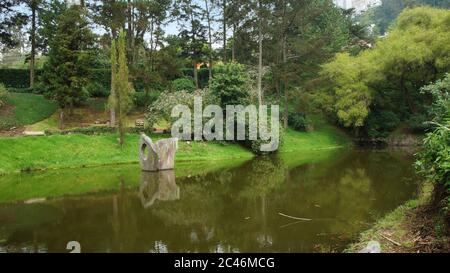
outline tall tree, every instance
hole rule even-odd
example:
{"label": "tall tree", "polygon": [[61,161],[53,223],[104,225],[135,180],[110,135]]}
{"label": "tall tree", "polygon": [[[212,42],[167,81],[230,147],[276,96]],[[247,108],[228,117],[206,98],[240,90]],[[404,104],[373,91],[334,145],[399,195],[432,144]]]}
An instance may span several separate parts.
{"label": "tall tree", "polygon": [[117,108],[118,120],[118,126],[120,137],[120,141],[119,143],[122,147],[124,143],[125,125],[126,117],[133,105],[132,96],[134,91],[132,85],[129,80],[129,73],[126,52],[126,34],[122,29],[119,33],[118,41],[113,40],[111,48],[111,62],[113,74],[113,79],[112,83],[115,91],[114,96],[115,96],[112,100],[113,107]]}
{"label": "tall tree", "polygon": [[342,49],[348,40],[348,31],[346,28],[346,22],[341,10],[335,7],[330,1],[290,0],[278,0],[274,3],[270,18],[271,44],[271,48],[274,48],[274,55],[271,56],[277,89],[279,94],[284,96],[284,126],[287,127],[289,118],[289,103],[291,95],[294,91],[299,92],[305,87],[308,80],[314,78],[318,73],[320,68],[320,64],[332,57],[334,53]]}
{"label": "tall tree", "polygon": [[259,105],[263,104],[262,84],[263,68],[263,25],[264,15],[263,8],[264,8],[262,0],[258,0],[257,6],[258,22],[258,76],[257,83],[258,99]]}
{"label": "tall tree", "polygon": [[64,111],[67,107],[70,113],[73,107],[85,101],[89,95],[85,88],[89,80],[89,66],[91,58],[91,50],[94,42],[94,38],[84,14],[84,10],[79,6],[73,5],[61,14],[58,18],[56,32],[50,43],[50,50],[43,71],[43,82],[51,95],[58,103],[60,107],[60,128],[64,129]]}
{"label": "tall tree", "polygon": [[228,13],[228,9],[227,0],[222,0],[222,22],[223,48],[223,61],[226,62],[227,60],[227,27]]}
{"label": "tall tree", "polygon": [[192,0],[177,0],[175,4],[174,14],[178,19],[180,27],[181,26],[179,35],[184,41],[183,50],[185,55],[191,60],[194,73],[194,80],[197,88],[199,88],[198,65],[202,61],[205,54],[204,45],[207,43],[205,26],[202,24],[203,20],[202,16],[201,7]]}
{"label": "tall tree", "polygon": [[[90,6],[91,10],[91,16],[94,22],[99,25],[103,27],[109,34],[111,40],[117,39],[118,30],[124,27],[126,21],[126,17],[127,3],[123,1],[113,0],[93,0],[93,2]],[[114,127],[116,124],[116,108],[111,103],[109,108],[110,112],[110,126]],[[111,97],[115,97],[114,84],[112,84],[114,75],[113,74],[113,68],[111,71],[111,88],[110,93]]]}
{"label": "tall tree", "polygon": [[41,2],[40,8],[38,14],[37,13],[38,19],[37,18],[38,23],[36,33],[36,49],[45,54],[49,51],[50,42],[53,38],[57,30],[58,24],[58,19],[61,14],[64,13],[67,8],[66,2],[59,0],[54,1],[40,0]]}
{"label": "tall tree", "polygon": [[205,5],[204,9],[205,15],[207,21],[208,35],[208,47],[209,52],[208,53],[209,63],[208,67],[209,73],[209,80],[213,79],[212,78],[213,64],[213,60],[212,53],[213,55],[212,40],[212,19],[213,21],[212,15],[212,11],[214,3],[214,0],[204,0],[204,5]]}
{"label": "tall tree", "polygon": [[36,24],[37,14],[39,7],[41,3],[41,0],[27,0],[27,5],[29,8],[31,12],[31,25],[30,34],[31,50],[29,60],[30,80],[29,84],[30,88],[33,88],[35,79],[35,67],[36,45]]}

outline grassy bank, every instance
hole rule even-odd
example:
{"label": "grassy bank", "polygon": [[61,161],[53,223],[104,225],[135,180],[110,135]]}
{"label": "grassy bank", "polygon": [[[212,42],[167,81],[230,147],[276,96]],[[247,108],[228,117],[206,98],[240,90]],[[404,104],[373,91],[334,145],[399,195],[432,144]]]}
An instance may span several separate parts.
{"label": "grassy bank", "polygon": [[[137,148],[139,134],[126,134],[125,144],[123,148],[118,147],[118,136],[114,134],[97,135],[91,136],[75,134],[69,135],[57,135],[41,137],[26,137],[0,138],[0,174],[24,171],[68,168],[133,163],[138,163]],[[249,158],[254,157],[252,153],[239,145],[225,142],[187,142],[181,141],[179,145],[179,150],[176,157],[176,162],[195,161],[209,161],[239,158]],[[297,152],[336,148],[349,143],[345,139],[330,128],[326,130],[320,130],[309,133],[305,133],[288,130],[285,135],[281,153],[293,153],[291,157],[295,157]],[[155,140],[164,136],[155,135],[151,137]]]}
{"label": "grassy bank", "polygon": [[[59,169],[66,168],[121,164],[138,162],[137,150],[139,138],[138,134],[130,134],[126,135],[125,144],[123,148],[118,147],[118,136],[114,134],[109,134],[92,136],[74,134],[70,135],[59,135],[40,137],[26,137],[0,138],[0,173],[7,173],[34,170]],[[206,161],[239,158],[251,158],[253,154],[240,146],[231,144],[211,142],[180,142],[179,149],[176,158],[177,162],[190,161]],[[162,136],[152,136],[156,140]]]}
{"label": "grassy bank", "polygon": [[333,149],[350,145],[350,139],[342,132],[322,119],[316,116],[312,116],[311,119],[313,120],[314,130],[310,132],[303,132],[295,131],[291,129],[287,129],[283,138],[283,144],[280,150],[281,153],[294,152],[311,151],[316,150]]}
{"label": "grassy bank", "polygon": [[439,227],[439,215],[431,215],[425,211],[433,190],[433,185],[430,183],[425,183],[422,188],[417,198],[407,202],[382,218],[370,229],[362,233],[358,241],[347,248],[345,252],[355,253],[367,246],[370,241],[375,241],[380,242],[382,253],[405,253],[428,252],[434,252],[435,247],[441,245],[448,245],[448,238],[440,236]]}
{"label": "grassy bank", "polygon": [[55,103],[44,98],[43,96],[39,95],[24,93],[8,93],[7,105],[0,110],[0,130],[26,125],[32,124],[45,119],[52,115],[55,112],[57,107]]}

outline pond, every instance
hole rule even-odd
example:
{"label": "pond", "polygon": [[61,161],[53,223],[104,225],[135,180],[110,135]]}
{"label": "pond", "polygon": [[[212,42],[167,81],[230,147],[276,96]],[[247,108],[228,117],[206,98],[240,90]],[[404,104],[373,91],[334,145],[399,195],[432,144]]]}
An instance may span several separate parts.
{"label": "pond", "polygon": [[262,157],[247,161],[208,162],[201,164],[178,164],[175,172],[143,173],[134,165],[17,174],[0,177],[0,252],[68,252],[65,247],[69,241],[79,241],[82,252],[338,252],[357,239],[360,232],[365,230],[378,219],[416,194],[418,179],[414,174],[412,153],[406,151],[392,150],[335,150],[318,152],[306,155],[286,154],[276,157]]}

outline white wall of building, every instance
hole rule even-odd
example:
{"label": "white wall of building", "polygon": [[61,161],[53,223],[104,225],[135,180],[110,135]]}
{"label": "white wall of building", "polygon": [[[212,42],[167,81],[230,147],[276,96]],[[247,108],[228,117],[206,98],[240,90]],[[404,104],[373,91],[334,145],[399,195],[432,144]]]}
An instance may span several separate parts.
{"label": "white wall of building", "polygon": [[357,13],[359,13],[366,10],[370,7],[375,6],[381,4],[381,0],[333,0],[334,3],[339,7],[346,9],[354,8]]}

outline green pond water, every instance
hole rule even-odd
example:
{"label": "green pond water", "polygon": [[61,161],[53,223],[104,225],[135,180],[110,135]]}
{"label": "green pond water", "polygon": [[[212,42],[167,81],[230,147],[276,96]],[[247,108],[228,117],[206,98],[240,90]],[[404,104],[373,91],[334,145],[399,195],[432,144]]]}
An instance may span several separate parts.
{"label": "green pond water", "polygon": [[[207,162],[200,164],[177,164],[176,170],[159,173],[144,173],[135,165],[16,174],[0,177],[0,252],[70,252],[66,248],[68,241],[79,241],[82,252],[338,252],[357,239],[360,232],[368,228],[378,219],[415,195],[419,179],[414,174],[412,152],[397,150],[337,150],[303,154],[286,154],[276,157],[260,157],[249,161],[235,160],[224,162]],[[309,221],[292,219],[282,215],[311,219]]]}

